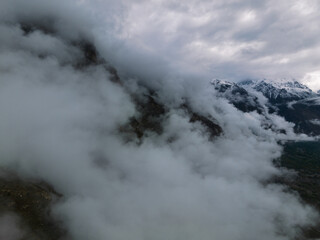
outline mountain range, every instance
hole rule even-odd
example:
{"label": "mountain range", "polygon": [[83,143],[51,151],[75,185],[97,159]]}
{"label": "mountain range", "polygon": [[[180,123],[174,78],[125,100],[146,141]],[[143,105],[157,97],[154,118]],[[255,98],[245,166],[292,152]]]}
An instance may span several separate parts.
{"label": "mountain range", "polygon": [[215,79],[210,82],[217,92],[218,96],[226,99],[242,112],[251,112],[255,111],[260,114],[272,113],[282,117],[287,121],[295,124],[294,129],[296,133],[303,133],[308,135],[315,136],[320,134],[320,94],[313,91],[311,89],[294,79],[272,80],[265,79],[259,80],[244,80],[237,83],[228,81]]}

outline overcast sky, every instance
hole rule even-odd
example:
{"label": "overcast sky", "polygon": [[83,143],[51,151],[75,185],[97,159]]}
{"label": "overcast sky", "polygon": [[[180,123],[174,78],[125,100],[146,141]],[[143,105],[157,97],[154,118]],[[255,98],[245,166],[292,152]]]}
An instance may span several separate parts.
{"label": "overcast sky", "polygon": [[80,0],[80,3],[90,5],[96,16],[100,16],[100,20],[112,23],[113,28],[104,29],[108,34],[112,31],[125,42],[136,48],[139,53],[143,52],[155,56],[181,72],[192,72],[206,77],[230,79],[235,81],[245,78],[294,78],[306,82],[315,90],[320,88],[320,56],[319,29],[320,15],[319,10],[320,2],[316,0],[257,0],[186,0],[182,1],[174,0],[155,0],[111,1],[95,0],[95,2],[86,0]]}

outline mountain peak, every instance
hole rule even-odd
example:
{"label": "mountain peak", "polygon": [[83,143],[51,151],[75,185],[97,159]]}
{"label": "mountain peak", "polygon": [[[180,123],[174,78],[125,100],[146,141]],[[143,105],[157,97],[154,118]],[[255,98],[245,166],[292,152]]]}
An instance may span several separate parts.
{"label": "mountain peak", "polygon": [[312,90],[295,79],[281,78],[283,79],[273,79],[251,80],[246,80],[239,82],[239,85],[247,88],[251,88],[261,93],[273,103],[281,103],[285,102],[301,100],[306,98],[318,96]]}

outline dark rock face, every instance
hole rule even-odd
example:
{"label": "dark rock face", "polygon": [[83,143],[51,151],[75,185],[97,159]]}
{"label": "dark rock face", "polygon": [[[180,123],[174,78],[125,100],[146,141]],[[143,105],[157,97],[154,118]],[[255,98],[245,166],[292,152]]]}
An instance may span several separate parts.
{"label": "dark rock face", "polygon": [[192,113],[191,115],[190,122],[199,122],[204,126],[205,126],[208,131],[210,135],[210,139],[212,140],[216,137],[221,135],[223,131],[221,127],[216,123],[208,118],[197,114],[196,113]]}
{"label": "dark rock face", "polygon": [[155,100],[155,98],[150,95],[146,97],[146,101],[142,102],[137,100],[136,102],[137,110],[139,111],[140,115],[139,117],[135,117],[130,120],[130,126],[138,138],[141,139],[145,134],[148,131],[154,132],[158,134],[161,134],[163,130],[162,123],[162,119],[167,111],[165,108],[165,106],[159,103]]}
{"label": "dark rock face", "polygon": [[54,191],[54,189],[46,183],[37,181],[30,181],[10,176],[0,177],[0,213],[4,214],[8,212],[12,212],[18,215],[21,219],[25,235],[23,239],[33,239],[56,240],[66,236],[66,231],[63,229],[61,224],[51,216],[50,211],[51,205],[58,201],[61,195]]}
{"label": "dark rock face", "polygon": [[44,33],[45,34],[54,34],[55,32],[54,27],[53,25],[54,21],[50,19],[47,19],[40,23],[41,22],[34,23],[36,22],[21,22],[20,25],[21,30],[23,31],[25,35],[29,35],[29,34],[34,32],[35,31],[40,31]]}
{"label": "dark rock face", "polygon": [[[151,132],[161,135],[163,131],[163,127],[162,124],[165,119],[169,109],[163,104],[158,102],[151,94],[146,97],[144,101],[139,100],[135,100],[137,111],[140,113],[139,116],[131,118],[129,124],[126,126],[121,127],[120,131],[128,133],[133,133],[140,141],[146,133]],[[190,119],[190,123],[199,122],[208,130],[210,137],[210,141],[221,135],[223,131],[221,127],[216,123],[214,119],[210,119],[210,117],[206,117],[191,111],[187,104],[180,107],[185,110]]]}

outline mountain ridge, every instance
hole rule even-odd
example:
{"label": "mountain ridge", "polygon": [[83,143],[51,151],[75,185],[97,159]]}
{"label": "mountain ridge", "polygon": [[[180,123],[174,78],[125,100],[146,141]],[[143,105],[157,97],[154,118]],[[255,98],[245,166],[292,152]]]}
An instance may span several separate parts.
{"label": "mountain ridge", "polygon": [[[232,104],[239,110],[245,112],[257,111],[258,114],[266,115],[265,108],[268,109],[268,113],[273,113],[284,118],[287,121],[295,124],[294,129],[296,133],[302,133],[313,136],[320,135],[320,95],[312,91],[310,88],[294,79],[290,80],[283,80],[279,82],[265,79],[261,80],[244,80],[237,83],[216,79],[210,82],[214,87],[217,92],[217,96],[227,99]],[[262,94],[266,99],[266,103],[261,102],[257,96],[258,94]]]}
{"label": "mountain ridge", "polygon": [[290,80],[284,80],[280,81],[263,79],[264,80],[247,80],[241,81],[237,84],[245,88],[250,88],[262,93],[266,98],[268,98],[271,103],[276,104],[282,103],[290,101],[294,101],[301,100],[307,98],[319,96],[317,93],[313,92],[310,88],[294,79]]}

